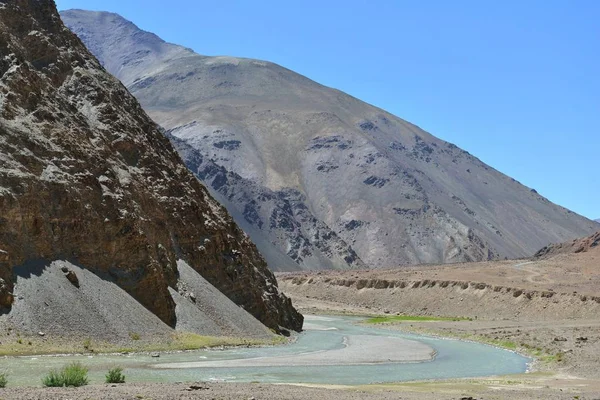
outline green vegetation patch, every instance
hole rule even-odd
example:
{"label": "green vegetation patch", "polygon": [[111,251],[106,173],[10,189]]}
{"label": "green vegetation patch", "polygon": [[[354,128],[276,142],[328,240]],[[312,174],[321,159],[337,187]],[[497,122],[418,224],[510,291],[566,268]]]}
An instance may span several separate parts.
{"label": "green vegetation patch", "polygon": [[64,386],[69,387],[80,387],[88,384],[88,369],[78,362],[74,362],[67,365],[59,372],[55,370],[51,370],[42,380],[43,385],[49,387],[60,387]]}
{"label": "green vegetation patch", "polygon": [[383,323],[404,322],[415,322],[438,321],[455,321],[472,320],[471,318],[455,317],[445,317],[423,316],[399,315],[393,316],[383,316],[373,317],[363,321],[368,324],[379,324]]}
{"label": "green vegetation patch", "polygon": [[5,388],[8,382],[8,376],[6,372],[2,372],[4,373],[0,373],[0,388]]}
{"label": "green vegetation patch", "polygon": [[125,377],[122,372],[123,372],[123,368],[119,367],[114,367],[109,370],[105,378],[105,382],[110,384],[115,383],[125,383]]}

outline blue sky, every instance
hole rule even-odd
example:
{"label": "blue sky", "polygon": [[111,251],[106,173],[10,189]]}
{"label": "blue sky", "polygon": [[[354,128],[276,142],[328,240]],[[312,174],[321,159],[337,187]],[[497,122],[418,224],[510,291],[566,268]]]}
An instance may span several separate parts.
{"label": "blue sky", "polygon": [[456,144],[497,169],[533,188],[551,200],[590,218],[600,218],[600,36],[600,0],[472,1],[468,0],[376,1],[229,1],[225,2],[189,0],[57,0],[58,9],[79,8],[117,12],[146,30],[156,33],[165,40],[190,47],[200,54],[241,56],[273,61],[321,83],[344,91],[418,125],[438,137]]}

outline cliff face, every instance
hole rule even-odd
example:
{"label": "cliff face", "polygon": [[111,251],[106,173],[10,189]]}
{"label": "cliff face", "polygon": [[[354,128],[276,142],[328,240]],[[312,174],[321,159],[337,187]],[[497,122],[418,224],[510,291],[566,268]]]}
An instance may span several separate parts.
{"label": "cliff face", "polygon": [[187,169],[168,141],[119,81],[108,74],[74,34],[62,24],[52,0],[2,0],[0,6],[0,275],[3,280],[1,301],[3,307],[11,307],[12,268],[32,260],[68,260],[113,281],[168,324],[174,327],[176,315],[168,287],[175,287],[177,280],[177,260],[183,260],[231,299],[269,327],[301,329],[302,317],[278,290],[276,281],[256,248],[225,211]]}
{"label": "cliff face", "polygon": [[490,167],[462,149],[437,138],[410,123],[337,90],[319,84],[279,65],[264,61],[232,57],[208,57],[165,41],[113,13],[72,10],[61,13],[64,21],[81,38],[107,69],[127,86],[155,121],[168,131],[183,159],[253,239],[272,267],[282,270],[331,268],[396,267],[404,264],[457,262],[529,256],[545,245],[591,234],[598,224],[548,201],[538,193]]}

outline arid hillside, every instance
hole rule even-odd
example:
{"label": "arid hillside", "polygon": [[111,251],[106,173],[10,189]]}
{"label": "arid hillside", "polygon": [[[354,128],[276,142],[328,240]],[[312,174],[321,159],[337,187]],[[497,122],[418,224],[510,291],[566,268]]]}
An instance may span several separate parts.
{"label": "arid hillside", "polygon": [[70,9],[61,13],[64,23],[78,35],[102,64],[131,90],[151,117],[166,130],[185,162],[255,242],[273,270],[386,268],[423,263],[452,263],[528,256],[547,244],[589,235],[597,224],[549,201],[536,191],[499,172],[467,152],[390,113],[268,61],[231,57],[209,57],[164,41],[152,33],[144,31],[117,14]]}

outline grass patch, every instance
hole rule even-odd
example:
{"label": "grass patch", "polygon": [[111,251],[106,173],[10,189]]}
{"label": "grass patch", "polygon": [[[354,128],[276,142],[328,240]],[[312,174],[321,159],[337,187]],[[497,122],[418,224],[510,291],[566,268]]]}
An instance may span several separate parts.
{"label": "grass patch", "polygon": [[281,336],[275,336],[270,339],[253,339],[230,337],[218,337],[202,336],[194,334],[178,332],[163,338],[141,338],[137,340],[132,340],[126,345],[97,340],[86,339],[82,340],[74,340],[67,338],[53,338],[32,336],[27,338],[33,344],[29,346],[23,346],[14,341],[8,341],[0,343],[0,356],[16,356],[83,353],[93,352],[97,354],[116,353],[129,352],[127,353],[187,350],[224,346],[269,346],[287,343],[288,339]]}
{"label": "grass patch", "polygon": [[175,334],[173,342],[171,345],[174,349],[183,350],[192,350],[210,347],[229,346],[245,346],[268,345],[282,344],[287,342],[286,338],[278,336],[271,340],[250,339],[230,337],[219,337],[203,336],[191,333],[186,333],[184,332]]}
{"label": "grass patch", "polygon": [[0,388],[5,388],[8,382],[8,376],[6,372],[2,372],[4,373],[0,373]]}
{"label": "grass patch", "polygon": [[109,370],[106,376],[105,382],[108,383],[125,383],[125,376],[121,373],[123,372],[123,368],[119,367],[114,367]]}
{"label": "grass patch", "polygon": [[488,339],[484,338],[483,340],[478,337],[474,340],[487,342],[489,344],[499,347],[511,350],[517,350],[519,346],[516,342],[505,340]]}
{"label": "grass patch", "polygon": [[78,362],[74,362],[66,366],[59,372],[55,370],[51,370],[42,380],[43,385],[47,387],[80,387],[88,384],[88,369]]}
{"label": "grass patch", "polygon": [[563,361],[564,360],[564,356],[565,352],[560,351],[555,354],[546,354],[542,355],[539,357],[543,362],[548,363],[559,363]]}
{"label": "grass patch", "polygon": [[368,319],[364,322],[368,324],[379,324],[383,323],[404,322],[415,322],[438,321],[455,321],[472,320],[471,318],[455,317],[445,317],[423,316],[399,315],[393,316],[383,316],[373,317]]}

